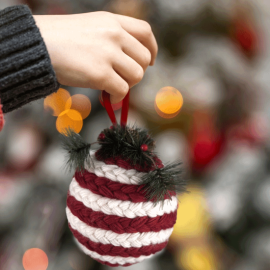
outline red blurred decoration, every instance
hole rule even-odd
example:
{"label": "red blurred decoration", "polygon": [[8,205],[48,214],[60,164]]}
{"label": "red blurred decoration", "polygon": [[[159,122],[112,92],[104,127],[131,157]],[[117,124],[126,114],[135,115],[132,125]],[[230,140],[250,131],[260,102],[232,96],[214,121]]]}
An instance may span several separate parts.
{"label": "red blurred decoration", "polygon": [[1,100],[0,101],[0,132],[3,128],[5,123],[4,116],[2,109]]}
{"label": "red blurred decoration", "polygon": [[216,157],[220,154],[225,142],[224,137],[221,133],[216,130],[214,120],[212,115],[204,112],[194,112],[193,124],[191,130],[191,137],[190,144],[192,156],[192,160],[191,161],[193,170],[196,172],[201,172],[207,168]]}
{"label": "red blurred decoration", "polygon": [[244,20],[239,19],[234,21],[234,37],[236,41],[240,46],[244,53],[250,56],[254,56],[257,52],[258,46],[258,35],[256,31],[254,26],[249,22]]}
{"label": "red blurred decoration", "polygon": [[249,144],[251,146],[257,146],[266,143],[269,137],[269,132],[267,120],[263,115],[256,115],[252,117],[251,117],[242,123],[237,124],[230,127],[227,133],[228,134],[227,139],[229,141],[236,141]]}

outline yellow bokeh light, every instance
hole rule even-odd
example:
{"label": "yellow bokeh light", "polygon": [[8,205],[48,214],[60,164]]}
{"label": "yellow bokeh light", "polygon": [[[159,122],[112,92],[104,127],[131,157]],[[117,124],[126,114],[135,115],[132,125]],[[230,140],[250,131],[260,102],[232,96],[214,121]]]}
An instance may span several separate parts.
{"label": "yellow bokeh light", "polygon": [[177,220],[172,234],[171,239],[177,241],[180,239],[188,238],[199,237],[203,236],[210,228],[210,221],[209,216],[205,208],[206,202],[205,196],[202,189],[196,186],[190,186],[186,189],[191,193],[180,195],[179,199],[180,203],[177,211]]}
{"label": "yellow bokeh light", "polygon": [[187,247],[182,250],[179,259],[181,260],[177,262],[177,263],[182,266],[187,270],[209,270],[216,269],[215,265],[216,266],[214,254],[211,251],[207,246],[190,246],[192,247]]}
{"label": "yellow bokeh light", "polygon": [[84,119],[90,114],[91,110],[91,103],[88,97],[84,95],[80,94],[75,94],[77,95],[74,95],[67,100],[65,108],[66,110],[70,109],[78,111],[81,115],[83,120]]}
{"label": "yellow bokeh light", "polygon": [[78,111],[74,110],[65,110],[59,115],[56,121],[56,127],[59,133],[65,133],[65,131],[67,128],[71,128],[72,129],[77,133],[79,133],[81,130],[83,126],[83,120],[81,115]]}
{"label": "yellow bokeh light", "polygon": [[46,270],[48,266],[49,263],[48,258],[46,254],[43,250],[37,248],[33,248],[28,250],[27,250],[24,255],[22,261],[23,266],[25,270]]}
{"label": "yellow bokeh light", "polygon": [[161,117],[166,118],[172,118],[176,116],[179,112],[183,104],[183,98],[181,94],[176,88],[167,86],[161,89],[158,92],[155,99],[155,107],[156,111]]}
{"label": "yellow bokeh light", "polygon": [[168,119],[174,118],[175,117],[179,114],[180,110],[173,114],[168,114],[164,113],[161,111],[159,109],[155,103],[155,109],[158,115],[163,118]]}
{"label": "yellow bokeh light", "polygon": [[68,109],[70,109],[66,104],[68,100],[70,97],[70,95],[68,91],[62,88],[59,88],[59,89],[57,92],[50,95],[45,98],[44,103],[44,109],[50,111],[51,111],[53,116],[58,116],[64,111]]}

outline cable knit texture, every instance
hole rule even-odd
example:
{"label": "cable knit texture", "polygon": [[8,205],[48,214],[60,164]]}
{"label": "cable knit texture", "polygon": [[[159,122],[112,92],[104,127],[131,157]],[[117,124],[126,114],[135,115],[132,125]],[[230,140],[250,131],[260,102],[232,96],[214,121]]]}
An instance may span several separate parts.
{"label": "cable knit texture", "polygon": [[[177,216],[178,201],[175,193],[170,193],[171,197],[167,196],[163,202],[153,202],[146,199],[143,187],[140,183],[142,178],[147,172],[139,168],[140,171],[134,169],[129,162],[127,162],[119,157],[109,160],[102,161],[97,158],[96,153],[98,152],[90,151],[91,165],[85,166],[87,171],[81,172],[76,172],[69,188],[66,211],[69,227],[82,251],[98,261],[111,266],[126,266],[140,262],[145,259],[150,257],[159,251],[166,247],[169,238],[172,232]],[[160,160],[156,159],[157,164],[163,166]]]}
{"label": "cable knit texture", "polygon": [[6,113],[18,108],[30,102],[46,96],[56,91],[59,87],[50,59],[46,46],[29,8],[25,5],[19,5],[0,10],[0,98],[3,105],[3,112]]}
{"label": "cable knit texture", "polygon": [[151,202],[146,202],[134,203],[130,201],[124,201],[120,200],[112,199],[99,195],[95,194],[89,190],[82,188],[74,178],[71,183],[69,191],[71,196],[75,197],[77,201],[81,202],[86,206],[96,211],[100,211],[106,214],[111,215],[117,215],[123,217],[133,218],[138,217],[148,216],[153,218],[157,216],[161,216],[166,213],[170,213],[176,210],[178,203],[176,196],[171,199],[167,199],[162,202],[155,203],[150,201]]}
{"label": "cable knit texture", "polygon": [[[125,201],[140,202],[147,202],[145,195],[144,185],[128,185],[119,183],[115,183],[115,181],[110,180],[105,177],[100,177],[94,174],[95,173],[85,172],[82,176],[82,174],[76,171],[75,177],[80,186],[84,188],[88,189],[95,194],[104,196],[108,198],[121,200]],[[169,199],[171,196],[175,196],[175,192],[170,192],[170,196],[168,195],[165,196],[165,199]],[[154,199],[150,200],[154,202]]]}
{"label": "cable knit texture", "polygon": [[106,230],[110,230],[117,233],[127,233],[146,232],[150,232],[152,231],[156,232],[170,228],[175,224],[177,215],[177,211],[172,212],[161,216],[157,216],[153,218],[150,218],[147,216],[131,218],[124,217],[120,217],[116,215],[108,215],[100,211],[94,211],[90,208],[88,208],[81,202],[76,200],[74,196],[68,195],[67,201],[67,205],[73,215],[77,217],[82,221],[87,224],[93,227],[100,228]]}

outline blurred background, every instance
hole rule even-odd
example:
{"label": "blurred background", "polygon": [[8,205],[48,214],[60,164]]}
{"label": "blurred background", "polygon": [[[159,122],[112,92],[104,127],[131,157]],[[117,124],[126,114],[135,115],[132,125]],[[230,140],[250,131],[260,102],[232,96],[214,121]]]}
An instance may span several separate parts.
{"label": "blurred background", "polygon": [[[162,269],[173,270],[270,270],[270,67],[270,0],[264,0],[26,0],[0,0],[0,9],[22,3],[29,5],[34,14],[65,14],[89,12],[103,10],[147,20],[151,24],[159,45],[159,53],[155,66],[148,69],[142,82],[131,90],[129,123],[148,128],[152,133],[157,142],[157,151],[164,163],[178,159],[182,160],[189,193],[179,196],[180,202],[177,221],[167,249],[150,259],[125,269],[156,270]],[[111,268],[97,263],[78,249],[68,228],[65,213],[66,197],[72,174],[63,169],[65,157],[60,144],[59,133],[67,126],[72,126],[87,142],[94,142],[102,129],[111,125],[106,112],[100,102],[100,91],[62,86],[57,93],[6,115],[6,124],[0,135],[0,270],[100,270],[107,270]],[[121,104],[117,104],[114,109],[119,120]]]}

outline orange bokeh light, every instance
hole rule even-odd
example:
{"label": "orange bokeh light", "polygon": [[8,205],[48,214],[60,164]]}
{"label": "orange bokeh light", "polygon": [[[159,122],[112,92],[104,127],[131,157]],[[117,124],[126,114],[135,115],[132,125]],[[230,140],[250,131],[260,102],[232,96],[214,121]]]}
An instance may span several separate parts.
{"label": "orange bokeh light", "polygon": [[33,248],[28,250],[27,250],[24,255],[22,261],[23,266],[25,270],[46,270],[48,266],[49,263],[48,258],[46,254],[43,250],[37,248]]}
{"label": "orange bokeh light", "polygon": [[173,114],[168,114],[164,113],[161,111],[159,109],[155,103],[155,109],[158,115],[163,118],[168,119],[174,118],[175,117],[179,114],[180,110]]}
{"label": "orange bokeh light", "polygon": [[161,89],[160,89],[157,94],[155,100],[155,107],[156,111],[161,117],[166,118],[172,118],[176,116],[179,112],[183,104],[183,98],[181,94],[176,88],[172,87],[165,87]]}
{"label": "orange bokeh light", "polygon": [[70,97],[70,95],[68,91],[62,88],[59,88],[59,89],[57,92],[50,95],[45,98],[44,103],[44,109],[50,111],[51,111],[53,116],[58,116],[64,111],[68,109],[70,109],[66,105],[67,102]]}
{"label": "orange bokeh light", "polygon": [[77,95],[74,95],[67,100],[65,108],[66,110],[70,109],[78,111],[81,115],[83,120],[84,119],[90,114],[91,110],[91,103],[88,97],[84,95],[80,94],[75,94]]}
{"label": "orange bokeh light", "polygon": [[63,133],[64,134],[66,129],[69,128],[73,129],[76,133],[79,133],[81,130],[83,126],[83,120],[81,115],[78,111],[74,110],[70,109],[72,110],[66,110],[61,113],[58,117],[56,121],[56,127],[59,133]]}

